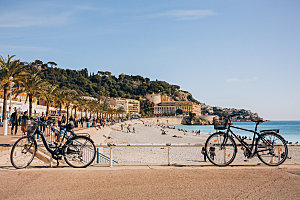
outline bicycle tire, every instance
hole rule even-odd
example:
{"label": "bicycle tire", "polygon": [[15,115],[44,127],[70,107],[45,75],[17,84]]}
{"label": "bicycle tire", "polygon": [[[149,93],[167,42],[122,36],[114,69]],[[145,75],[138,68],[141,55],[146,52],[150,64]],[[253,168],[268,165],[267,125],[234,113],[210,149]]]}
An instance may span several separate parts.
{"label": "bicycle tire", "polygon": [[[25,168],[30,165],[34,158],[37,150],[37,144],[35,140],[32,136],[25,136],[20,138],[14,143],[14,144],[11,151],[10,158],[11,163],[16,169],[20,169]],[[20,163],[24,162],[24,164],[19,164],[20,161]],[[28,155],[30,156],[25,156]]]}
{"label": "bicycle tire", "polygon": [[[67,142],[65,147],[64,150],[64,159],[69,166],[76,168],[84,168],[90,165],[95,160],[96,154],[96,148],[93,141],[89,138],[85,136],[76,136]],[[77,165],[75,161],[76,161],[83,164],[79,164]],[[87,147],[86,143],[90,143]],[[82,149],[78,149],[79,146]],[[85,149],[82,148],[84,147]]]}
{"label": "bicycle tire", "polygon": [[213,164],[220,167],[225,166],[227,166],[233,162],[236,156],[237,150],[236,144],[234,140],[231,136],[227,135],[227,140],[224,149],[224,144],[222,144],[225,138],[224,136],[226,135],[226,134],[222,132],[218,132],[209,136],[205,144],[205,151],[207,159]]}
{"label": "bicycle tire", "polygon": [[[277,166],[281,164],[286,160],[288,153],[288,148],[285,140],[283,137],[276,133],[271,132],[267,132],[260,135],[257,142],[256,147],[256,153],[259,159],[265,164],[269,166]],[[274,162],[274,158],[278,158],[278,162]],[[278,153],[278,155],[275,154]]]}

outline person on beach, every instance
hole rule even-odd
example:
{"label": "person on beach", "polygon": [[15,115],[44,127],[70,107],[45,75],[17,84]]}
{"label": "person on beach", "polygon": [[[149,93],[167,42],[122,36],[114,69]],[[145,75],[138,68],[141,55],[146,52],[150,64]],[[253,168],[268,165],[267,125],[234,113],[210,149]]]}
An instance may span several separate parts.
{"label": "person on beach", "polygon": [[127,129],[127,133],[130,133],[130,126],[128,124]]}
{"label": "person on beach", "polygon": [[205,147],[203,146],[201,151],[201,155],[202,153],[204,157],[204,162],[206,162],[206,158]]}
{"label": "person on beach", "polygon": [[134,132],[132,133],[135,133],[135,129],[134,126],[132,131]]}
{"label": "person on beach", "polygon": [[12,113],[11,118],[11,125],[12,123],[11,131],[11,135],[13,135],[13,131],[15,127],[15,135],[17,134],[18,126],[19,117],[20,117],[18,112],[16,108],[15,107],[15,111],[16,112]]}

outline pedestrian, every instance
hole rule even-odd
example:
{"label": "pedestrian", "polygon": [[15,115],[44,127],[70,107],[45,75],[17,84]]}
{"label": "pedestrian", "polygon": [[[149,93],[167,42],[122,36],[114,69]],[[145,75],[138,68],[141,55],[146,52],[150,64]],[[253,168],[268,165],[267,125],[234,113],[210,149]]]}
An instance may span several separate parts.
{"label": "pedestrian", "polygon": [[59,117],[58,115],[57,119],[58,126],[59,128],[61,132],[62,119],[61,114],[59,114]]}
{"label": "pedestrian", "polygon": [[43,133],[45,130],[46,117],[44,113],[44,112],[42,112],[42,116],[40,117],[40,121],[44,123],[40,125],[40,129]]}
{"label": "pedestrian", "polygon": [[201,155],[202,153],[204,157],[204,162],[206,162],[206,156],[205,147],[203,146],[201,151]]}
{"label": "pedestrian", "polygon": [[29,120],[29,117],[27,113],[28,113],[26,110],[22,116],[21,124],[21,128],[23,135],[25,135],[26,129],[26,121]]}
{"label": "pedestrian", "polygon": [[134,132],[132,133],[135,133],[135,129],[134,126],[132,131]]}
{"label": "pedestrian", "polygon": [[15,127],[15,136],[17,133],[19,120],[19,116],[20,117],[18,112],[16,108],[15,107],[15,111],[16,112],[12,113],[11,118],[11,125],[12,123],[11,131],[11,135],[13,135],[13,131]]}
{"label": "pedestrian", "polygon": [[130,126],[128,124],[127,129],[127,133],[130,133]]}

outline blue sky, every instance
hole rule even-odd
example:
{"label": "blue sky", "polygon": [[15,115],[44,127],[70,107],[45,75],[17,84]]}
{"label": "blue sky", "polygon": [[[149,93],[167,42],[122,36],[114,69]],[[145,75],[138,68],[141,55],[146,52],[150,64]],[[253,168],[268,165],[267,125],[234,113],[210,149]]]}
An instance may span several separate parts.
{"label": "blue sky", "polygon": [[0,55],[14,54],[18,58],[24,61],[32,61],[39,59],[45,62],[53,61],[63,68],[80,69],[86,67],[92,72],[100,70],[107,70],[118,76],[121,73],[141,75],[153,79],[164,80],[180,86],[184,90],[190,91],[196,99],[209,105],[250,109],[267,119],[276,120],[300,120],[300,1],[296,0],[168,0],[139,0],[57,1],[28,1],[0,0]]}

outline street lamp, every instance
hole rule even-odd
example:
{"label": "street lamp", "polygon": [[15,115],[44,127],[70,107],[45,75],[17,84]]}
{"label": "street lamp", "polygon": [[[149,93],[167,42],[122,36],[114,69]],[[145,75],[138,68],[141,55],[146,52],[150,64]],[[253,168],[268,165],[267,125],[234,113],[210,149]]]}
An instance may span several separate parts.
{"label": "street lamp", "polygon": [[[13,85],[14,87],[14,82],[12,82],[13,78],[12,76],[10,77],[9,78],[10,93],[10,107],[9,112],[11,115],[11,92]],[[5,120],[3,117],[4,132],[4,135],[7,135],[8,129],[8,125],[7,116]]]}
{"label": "street lamp", "polygon": [[9,111],[11,117],[12,111],[12,89],[15,84],[16,83],[12,82],[10,84],[10,106]]}

